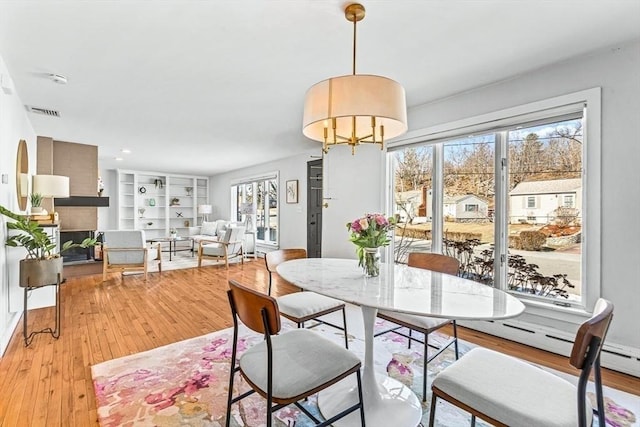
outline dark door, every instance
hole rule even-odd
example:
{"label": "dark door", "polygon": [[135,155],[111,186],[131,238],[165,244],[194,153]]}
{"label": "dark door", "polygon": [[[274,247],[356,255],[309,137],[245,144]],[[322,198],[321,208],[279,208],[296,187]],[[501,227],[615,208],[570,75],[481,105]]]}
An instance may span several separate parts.
{"label": "dark door", "polygon": [[317,258],[321,257],[322,225],[322,215],[323,191],[322,187],[323,181],[323,166],[322,159],[309,161],[307,165],[307,220],[308,224],[307,233],[307,253],[310,258]]}

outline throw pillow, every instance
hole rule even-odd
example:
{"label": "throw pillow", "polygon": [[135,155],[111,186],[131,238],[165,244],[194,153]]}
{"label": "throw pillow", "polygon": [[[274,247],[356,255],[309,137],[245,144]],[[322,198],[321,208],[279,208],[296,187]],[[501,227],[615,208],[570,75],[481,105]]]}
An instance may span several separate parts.
{"label": "throw pillow", "polygon": [[217,223],[215,222],[209,222],[203,221],[201,229],[201,234],[205,235],[216,236],[216,229]]}

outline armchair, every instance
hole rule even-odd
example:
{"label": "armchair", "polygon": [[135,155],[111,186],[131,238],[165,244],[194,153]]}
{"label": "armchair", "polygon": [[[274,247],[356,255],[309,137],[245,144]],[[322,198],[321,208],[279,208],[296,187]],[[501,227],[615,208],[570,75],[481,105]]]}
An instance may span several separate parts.
{"label": "armchair", "polygon": [[[140,230],[113,230],[104,232],[103,257],[103,282],[106,281],[107,273],[117,271],[121,272],[128,271],[143,271],[145,281],[147,278],[147,250],[144,231]],[[159,273],[161,271],[161,250],[159,242],[156,247]]]}
{"label": "armchair", "polygon": [[245,226],[229,227],[219,240],[200,240],[198,248],[198,267],[201,267],[203,259],[208,258],[213,259],[217,261],[224,260],[227,270],[229,266],[229,259],[239,256],[242,264],[244,263],[243,248],[243,242],[245,230]]}

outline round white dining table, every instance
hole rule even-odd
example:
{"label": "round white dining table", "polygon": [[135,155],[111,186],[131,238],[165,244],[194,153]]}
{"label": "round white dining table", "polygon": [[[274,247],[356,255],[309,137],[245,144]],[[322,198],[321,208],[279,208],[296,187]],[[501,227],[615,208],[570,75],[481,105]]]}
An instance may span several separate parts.
{"label": "round white dining table", "polygon": [[[282,278],[303,289],[359,305],[362,311],[365,331],[365,358],[362,378],[366,426],[371,427],[416,427],[422,418],[422,408],[419,400],[412,390],[383,373],[375,373],[373,359],[374,326],[378,309],[426,316],[460,320],[492,320],[510,318],[520,315],[524,310],[524,305],[518,299],[503,291],[464,278],[407,266],[382,264],[379,277],[365,277],[356,260],[325,258],[307,258],[284,262],[277,267],[277,272]],[[319,408],[324,417],[328,418],[357,402],[357,388],[354,382],[344,380],[321,392],[318,399]],[[335,422],[334,426],[360,426],[360,416],[355,412]]]}

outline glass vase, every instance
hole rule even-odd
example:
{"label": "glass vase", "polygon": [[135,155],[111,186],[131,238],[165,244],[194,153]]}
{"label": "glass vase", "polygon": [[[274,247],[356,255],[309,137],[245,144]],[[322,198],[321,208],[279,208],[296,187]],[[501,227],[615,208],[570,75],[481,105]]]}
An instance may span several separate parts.
{"label": "glass vase", "polygon": [[378,277],[380,270],[380,253],[379,248],[363,248],[363,259],[361,260],[361,264],[363,268],[365,276],[370,277]]}

